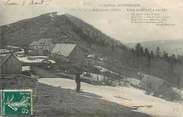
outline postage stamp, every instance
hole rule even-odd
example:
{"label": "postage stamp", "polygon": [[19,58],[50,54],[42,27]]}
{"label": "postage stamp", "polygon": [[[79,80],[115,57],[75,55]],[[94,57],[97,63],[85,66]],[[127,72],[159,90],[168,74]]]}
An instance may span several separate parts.
{"label": "postage stamp", "polygon": [[2,107],[1,111],[2,115],[6,116],[7,115],[32,115],[32,90],[3,90],[2,93],[2,104],[1,108]]}

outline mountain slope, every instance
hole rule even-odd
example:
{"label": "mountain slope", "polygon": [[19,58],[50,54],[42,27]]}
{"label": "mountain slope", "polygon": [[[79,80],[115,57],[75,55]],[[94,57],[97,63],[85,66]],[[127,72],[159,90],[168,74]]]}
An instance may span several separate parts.
{"label": "mountain slope", "polygon": [[95,28],[81,20],[73,16],[67,14],[63,15],[57,15],[57,13],[48,13],[50,14],[45,14],[34,18],[23,20],[9,25],[5,25],[1,27],[0,26],[1,34],[1,40],[3,40],[3,43],[11,44],[21,46],[26,45],[30,43],[35,40],[39,40],[41,38],[51,38],[55,41],[67,41],[78,42],[79,45],[81,40],[84,44],[84,41],[88,43],[94,43],[101,44],[102,42],[108,45],[118,45],[125,48],[125,46],[109,37],[104,34]]}

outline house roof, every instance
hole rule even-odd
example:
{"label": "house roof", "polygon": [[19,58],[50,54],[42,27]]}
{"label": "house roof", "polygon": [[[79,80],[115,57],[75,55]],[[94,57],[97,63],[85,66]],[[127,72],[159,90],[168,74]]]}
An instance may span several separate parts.
{"label": "house roof", "polygon": [[34,41],[29,45],[34,46],[32,45],[37,45],[38,43],[38,41]]}
{"label": "house roof", "polygon": [[31,46],[36,45],[47,45],[53,42],[52,41],[51,39],[43,38],[37,41],[33,41],[30,45],[33,45]]}
{"label": "house roof", "polygon": [[[30,49],[36,49],[34,48],[38,49],[47,50],[52,50],[52,49],[54,45],[52,44],[52,40],[51,39],[47,39],[43,38],[44,39],[41,39],[37,41],[33,41],[30,45]],[[37,47],[34,47],[35,46]]]}
{"label": "house roof", "polygon": [[10,51],[6,49],[0,49],[0,54],[9,53]]}
{"label": "house roof", "polygon": [[58,44],[56,44],[51,53],[66,56],[64,57],[68,57],[72,52],[76,46],[76,44],[62,43]]}
{"label": "house roof", "polygon": [[5,56],[6,57],[1,57],[0,60],[0,66],[2,66],[10,57],[14,57],[19,61],[16,56],[15,54],[11,53]]}

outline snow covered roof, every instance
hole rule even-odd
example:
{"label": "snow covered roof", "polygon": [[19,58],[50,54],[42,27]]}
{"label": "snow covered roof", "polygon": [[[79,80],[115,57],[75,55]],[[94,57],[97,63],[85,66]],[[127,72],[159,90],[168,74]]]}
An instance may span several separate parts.
{"label": "snow covered roof", "polygon": [[51,39],[47,39],[43,38],[37,41],[33,41],[30,45],[30,47],[29,45],[30,49],[37,50],[35,49],[48,50],[50,52],[54,46],[54,44],[53,44]]}
{"label": "snow covered roof", "polygon": [[39,58],[41,57],[37,58],[26,57],[28,56],[24,57],[18,57],[19,60],[24,63],[42,63],[43,60],[45,60],[45,58]]}
{"label": "snow covered roof", "polygon": [[38,41],[34,41],[29,45],[34,46],[32,45],[37,45],[38,43]]}
{"label": "snow covered roof", "polygon": [[52,40],[48,38],[49,39],[45,38],[43,38],[37,41],[33,41],[30,45],[32,46],[37,45],[48,45],[52,43]]}
{"label": "snow covered roof", "polygon": [[46,43],[51,43],[52,41],[52,39],[48,38],[43,38],[39,40],[39,42]]}
{"label": "snow covered roof", "polygon": [[11,52],[10,51],[6,49],[0,49],[0,54],[7,53]]}
{"label": "snow covered roof", "polygon": [[59,43],[61,44],[56,44],[51,53],[66,56],[64,57],[68,57],[74,49],[76,46],[76,44],[64,43]]}
{"label": "snow covered roof", "polygon": [[49,56],[26,56],[24,57],[18,57],[19,61],[23,62],[24,63],[39,63],[48,62],[52,64],[57,63],[53,60],[51,60],[47,57]]}

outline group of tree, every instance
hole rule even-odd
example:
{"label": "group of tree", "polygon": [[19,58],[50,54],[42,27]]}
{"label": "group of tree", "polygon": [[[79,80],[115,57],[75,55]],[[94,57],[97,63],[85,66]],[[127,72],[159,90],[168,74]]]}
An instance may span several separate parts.
{"label": "group of tree", "polygon": [[143,46],[139,43],[137,43],[134,49],[133,47],[131,50],[137,57],[146,57],[146,58],[151,60],[152,59],[156,59],[154,58],[158,59],[162,59],[165,60],[169,63],[178,64],[176,63],[181,63],[183,59],[182,59],[183,57],[181,55],[177,55],[177,57],[175,54],[169,55],[168,52],[167,53],[164,49],[163,51],[159,48],[161,47],[157,47],[155,51],[151,50],[150,50],[147,48],[143,48]]}
{"label": "group of tree", "polygon": [[136,68],[143,72],[157,76],[164,79],[165,80],[178,86],[179,85],[179,81],[182,74],[181,67],[182,69],[183,63],[183,56],[179,55],[176,56],[175,54],[170,55],[168,52],[164,51],[162,51],[160,47],[155,47],[157,48],[153,51],[154,50],[149,50],[148,48],[144,48],[140,43],[137,43],[135,47],[135,48],[129,50],[133,53],[133,61],[132,65]]}

